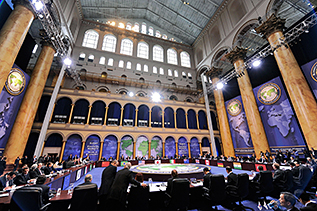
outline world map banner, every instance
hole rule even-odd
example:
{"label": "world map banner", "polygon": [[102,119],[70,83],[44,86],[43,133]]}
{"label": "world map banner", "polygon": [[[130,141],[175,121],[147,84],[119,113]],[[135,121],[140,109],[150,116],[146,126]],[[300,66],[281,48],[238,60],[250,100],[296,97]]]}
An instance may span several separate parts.
{"label": "world map banner", "polygon": [[311,88],[316,99],[317,99],[317,59],[316,59],[309,62],[302,66],[301,67],[304,74],[308,83]]}
{"label": "world map banner", "polygon": [[139,136],[137,139],[136,143],[136,147],[135,150],[136,150],[135,154],[136,156],[148,158],[149,142],[147,137],[145,136]]}
{"label": "world map banner", "polygon": [[11,131],[13,126],[21,104],[23,98],[27,87],[29,82],[30,77],[22,70],[18,66],[14,64],[9,74],[5,83],[5,86],[2,91],[0,95],[0,156],[2,156]]}
{"label": "world map banner", "polygon": [[124,158],[128,157],[132,157],[133,155],[133,138],[131,136],[127,135],[128,136],[124,136],[121,140],[120,151],[120,156],[118,157],[124,156]]}
{"label": "world map banner", "polygon": [[279,77],[278,77],[271,80],[264,84],[253,89],[263,124],[271,151],[274,152],[280,149],[284,152],[287,150],[291,151],[296,148],[300,153],[304,150],[306,146],[297,121],[289,100],[287,96],[282,83]]}
{"label": "world map banner", "polygon": [[154,158],[158,156],[161,157],[163,154],[163,148],[162,139],[160,137],[156,136],[152,138],[151,143],[151,156],[155,157]]}
{"label": "world map banner", "polygon": [[117,140],[116,136],[112,135],[108,135],[104,140],[102,155],[102,157],[106,158],[108,161],[111,156],[113,158],[111,159],[116,159],[117,149]]}
{"label": "world map banner", "polygon": [[238,155],[251,155],[254,151],[250,133],[245,113],[242,102],[242,100],[241,96],[237,96],[237,97],[225,102],[226,110],[227,112],[230,129],[231,134],[234,148],[235,150],[235,154]]}

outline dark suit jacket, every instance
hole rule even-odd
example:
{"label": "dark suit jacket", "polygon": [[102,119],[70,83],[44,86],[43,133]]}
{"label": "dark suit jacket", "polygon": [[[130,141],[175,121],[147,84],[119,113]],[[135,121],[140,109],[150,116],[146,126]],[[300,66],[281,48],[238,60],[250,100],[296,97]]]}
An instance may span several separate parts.
{"label": "dark suit jacket", "polygon": [[29,174],[23,175],[25,174],[18,174],[15,179],[14,182],[16,185],[23,185],[27,184],[27,181],[31,179],[30,178]]}
{"label": "dark suit jacket", "polygon": [[38,170],[39,169],[34,169],[36,170],[30,170],[29,173],[30,178],[32,179],[36,178],[41,175]]}
{"label": "dark suit jacket", "polygon": [[260,173],[258,171],[252,180],[252,182],[259,182],[260,177]]}
{"label": "dark suit jacket", "polygon": [[300,211],[316,211],[317,209],[317,204],[312,202],[308,203],[305,207],[300,208]]}
{"label": "dark suit jacket", "polygon": [[40,187],[42,190],[42,202],[45,204],[49,202],[49,187],[47,185],[41,184],[36,184],[31,187]]}
{"label": "dark suit jacket", "polygon": [[295,166],[295,167],[291,169],[292,173],[293,173],[293,177],[298,177],[299,175],[299,166]]}
{"label": "dark suit jacket", "polygon": [[102,175],[101,185],[99,191],[99,195],[104,195],[108,194],[109,191],[112,185],[116,175],[117,171],[117,167],[116,167],[112,165],[109,166],[103,170]]}
{"label": "dark suit jacket", "polygon": [[90,185],[97,186],[97,184],[89,182],[85,182],[81,184],[76,187],[86,186],[84,185]]}
{"label": "dark suit jacket", "polygon": [[277,169],[274,173],[273,179],[273,183],[276,187],[280,188],[284,188],[284,171],[280,169]]}
{"label": "dark suit jacket", "polygon": [[136,184],[134,185],[140,186],[140,182],[136,181],[133,177],[133,174],[129,169],[125,168],[119,171],[118,171],[115,178],[109,193],[109,198],[112,199],[119,201],[121,204],[125,204],[126,200],[127,193],[127,189],[129,185],[129,183]]}
{"label": "dark suit jacket", "polygon": [[232,172],[227,176],[227,185],[230,185],[237,186],[238,177],[237,174],[236,174]]}
{"label": "dark suit jacket", "polygon": [[[6,186],[7,180],[6,179],[6,175],[5,175],[1,177],[0,178],[0,190],[3,190]],[[13,180],[10,180],[9,182],[9,186],[12,186],[13,184]]]}
{"label": "dark suit jacket", "polygon": [[210,179],[211,173],[210,172],[208,173],[205,175],[204,174],[203,181],[204,179],[203,183],[203,187],[205,187],[209,189],[210,184],[208,183],[210,183]]}

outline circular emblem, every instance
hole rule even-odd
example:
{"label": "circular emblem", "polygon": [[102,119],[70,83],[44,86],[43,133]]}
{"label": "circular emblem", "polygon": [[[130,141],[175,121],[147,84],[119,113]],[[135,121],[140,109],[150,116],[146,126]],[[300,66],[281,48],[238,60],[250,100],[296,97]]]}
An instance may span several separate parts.
{"label": "circular emblem", "polygon": [[260,88],[258,91],[257,96],[259,100],[262,104],[264,104],[268,105],[273,104],[277,101],[278,101],[281,95],[281,93],[280,89],[278,85],[274,83],[267,83],[260,87]]}
{"label": "circular emblem", "polygon": [[234,99],[230,101],[229,102],[227,106],[227,109],[228,113],[232,116],[237,116],[242,110],[242,105],[240,101],[236,99]]}
{"label": "circular emblem", "polygon": [[20,69],[16,68],[12,68],[5,83],[5,87],[8,92],[12,95],[18,95],[24,90],[26,81],[25,82],[25,77],[23,73]]}
{"label": "circular emblem", "polygon": [[311,71],[311,76],[313,79],[314,80],[317,82],[317,62],[312,66]]}

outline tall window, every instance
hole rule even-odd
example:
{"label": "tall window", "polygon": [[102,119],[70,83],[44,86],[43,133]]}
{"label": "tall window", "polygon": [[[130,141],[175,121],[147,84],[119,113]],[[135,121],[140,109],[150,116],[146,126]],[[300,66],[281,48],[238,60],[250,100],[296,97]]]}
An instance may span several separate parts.
{"label": "tall window", "polygon": [[144,67],[143,71],[146,72],[148,72],[148,65],[145,64]]}
{"label": "tall window", "polygon": [[167,52],[167,61],[170,65],[171,64],[177,65],[177,52],[173,49],[168,49]]}
{"label": "tall window", "polygon": [[153,48],[153,60],[163,62],[164,58],[163,60],[163,48],[161,46],[157,45],[156,44]]}
{"label": "tall window", "polygon": [[172,70],[170,69],[168,69],[168,76],[173,76]]}
{"label": "tall window", "polygon": [[154,30],[153,27],[150,26],[149,29],[149,33],[147,33],[151,36],[155,35],[154,34]]}
{"label": "tall window", "polygon": [[157,67],[153,66],[153,73],[156,74],[157,74]]}
{"label": "tall window", "polygon": [[184,51],[180,53],[181,61],[181,66],[187,67],[191,67],[190,61],[190,57],[188,53]]}
{"label": "tall window", "polygon": [[146,23],[143,22],[141,28],[141,33],[146,34],[147,32],[147,27]]}
{"label": "tall window", "polygon": [[115,52],[116,48],[116,42],[117,40],[115,36],[113,35],[105,35],[104,38],[102,48],[102,50],[111,52]]}
{"label": "tall window", "polygon": [[124,61],[122,60],[120,60],[118,66],[118,67],[123,68],[124,66]]}
{"label": "tall window", "polygon": [[133,29],[135,32],[139,32],[140,30],[140,28],[139,23],[136,22],[133,28]]}
{"label": "tall window", "polygon": [[99,64],[104,65],[105,65],[105,61],[106,61],[105,57],[100,57]]}
{"label": "tall window", "polygon": [[174,70],[174,77],[178,77],[178,71],[176,70]]}
{"label": "tall window", "polygon": [[160,66],[159,73],[162,75],[164,75],[164,69],[161,67]]}
{"label": "tall window", "polygon": [[156,30],[155,36],[159,38],[161,38],[161,34],[160,31]]}
{"label": "tall window", "polygon": [[136,68],[136,70],[141,71],[141,64],[139,63],[137,63]]}
{"label": "tall window", "polygon": [[131,30],[132,28],[132,24],[128,22],[126,26],[127,31],[128,30]]}
{"label": "tall window", "polygon": [[123,54],[132,56],[133,50],[133,42],[129,39],[125,38],[127,39],[123,39],[121,43],[121,48],[120,53]]}
{"label": "tall window", "polygon": [[114,61],[113,58],[109,58],[108,63],[109,66],[113,66]]}
{"label": "tall window", "polygon": [[137,57],[144,58],[144,59],[148,59],[149,53],[149,47],[147,43],[143,42],[139,42],[138,44],[137,51]]}
{"label": "tall window", "polygon": [[83,47],[94,48],[94,49],[97,48],[98,41],[99,35],[96,31],[92,30],[87,30],[84,35],[84,37],[82,45]]}
{"label": "tall window", "polygon": [[126,65],[127,70],[128,69],[131,69],[132,67],[132,65],[130,61],[128,61]]}

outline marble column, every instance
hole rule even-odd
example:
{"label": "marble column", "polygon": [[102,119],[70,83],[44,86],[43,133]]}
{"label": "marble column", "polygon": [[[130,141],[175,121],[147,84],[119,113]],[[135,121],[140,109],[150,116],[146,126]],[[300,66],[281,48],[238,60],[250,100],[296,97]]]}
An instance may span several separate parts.
{"label": "marble column", "polygon": [[202,142],[200,140],[199,143],[200,155],[202,155],[202,145],[201,147]]}
{"label": "marble column", "polygon": [[122,126],[123,122],[122,123],[123,119],[123,114],[124,108],[121,108],[121,112],[120,121],[120,126]]}
{"label": "marble column", "polygon": [[165,120],[164,115],[165,113],[163,109],[162,114],[162,128],[165,128],[165,121],[164,118]]}
{"label": "marble column", "polygon": [[139,126],[138,125],[138,109],[136,109],[135,112],[135,127]]}
{"label": "marble column", "polygon": [[106,108],[105,113],[104,120],[104,124],[102,125],[106,125],[107,121],[107,119],[108,107],[104,107]]}
{"label": "marble column", "polygon": [[89,125],[89,122],[91,113],[92,105],[89,105],[89,109],[87,118],[86,125]]}
{"label": "marble column", "polygon": [[177,127],[177,112],[174,112],[174,123],[176,129]]}
{"label": "marble column", "polygon": [[162,141],[162,148],[163,146],[162,152],[162,156],[165,157],[165,141]]}
{"label": "marble column", "polygon": [[136,150],[136,141],[134,141],[133,144],[133,156],[135,159],[136,154],[135,156]]}
{"label": "marble column", "polygon": [[149,127],[151,128],[152,127],[151,122],[151,112],[153,111],[149,110]]}
{"label": "marble column", "polygon": [[28,139],[34,120],[38,107],[45,85],[56,50],[53,48],[51,44],[44,42],[42,49],[35,66],[33,70],[31,78],[23,99],[17,116],[4,151],[4,155],[8,158],[7,163],[13,163],[17,156],[22,157],[27,143]]}
{"label": "marble column", "polygon": [[178,157],[178,141],[175,141],[176,150],[176,154]]}
{"label": "marble column", "polygon": [[189,129],[188,124],[188,113],[186,111],[185,115],[186,127],[186,129]]}
{"label": "marble column", "polygon": [[149,139],[148,144],[148,158],[150,158],[151,154],[151,141]]}
{"label": "marble column", "polygon": [[104,141],[101,141],[100,144],[99,158],[100,161],[102,157],[103,147]]}
{"label": "marble column", "polygon": [[200,129],[199,124],[199,116],[197,112],[196,116],[197,126],[198,131]]}
{"label": "marble column", "polygon": [[188,157],[191,158],[191,152],[190,145],[190,141],[186,142],[188,143]]}
{"label": "marble column", "polygon": [[71,109],[68,121],[67,123],[70,124],[71,122],[73,112],[75,104],[71,104]]}
{"label": "marble column", "polygon": [[82,141],[82,145],[81,149],[80,158],[83,158],[84,149],[85,147],[85,142],[87,141]]}
{"label": "marble column", "polygon": [[260,151],[267,151],[265,150],[271,151],[270,150],[266,135],[258,108],[249,77],[246,69],[244,63],[244,59],[246,55],[247,50],[239,47],[235,47],[228,55],[227,53],[227,58],[233,63],[237,73],[240,75],[237,79],[242,99],[245,110],[246,117],[248,124],[253,145],[256,157],[259,158],[260,156]]}
{"label": "marble column", "polygon": [[282,31],[284,27],[285,23],[285,19],[281,19],[273,15],[269,19],[262,24],[262,25],[255,29],[257,33],[263,34],[263,38],[266,38],[270,44],[274,54],[275,59],[278,65],[288,93],[298,119],[305,138],[307,144],[309,148],[317,148],[317,143],[316,139],[317,135],[317,131],[315,128],[317,124],[317,105],[316,101],[304,76],[288,44],[285,40],[285,38]]}
{"label": "marble column", "polygon": [[120,151],[120,145],[121,141],[118,141],[117,144],[117,153],[116,160],[119,160],[119,157],[120,153],[119,155]]}
{"label": "marble column", "polygon": [[[219,127],[221,136],[221,139],[224,144],[225,148],[224,155],[228,157],[229,156],[234,157],[235,155],[233,143],[228,120],[227,113],[224,100],[223,94],[221,89],[215,89],[213,90],[216,107],[217,114],[219,123]],[[209,74],[212,79],[212,83],[215,87],[219,80],[219,75],[223,74],[222,73],[222,69],[212,68],[210,72],[207,73]]]}
{"label": "marble column", "polygon": [[61,152],[60,153],[59,162],[62,162],[64,152],[66,143],[66,140],[63,140],[62,145]]}
{"label": "marble column", "polygon": [[0,94],[2,90],[12,67],[20,49],[23,43],[31,25],[35,17],[35,15],[29,1],[24,0],[14,1],[15,7],[6,21],[2,28],[0,32],[0,55],[1,53],[0,62]]}

